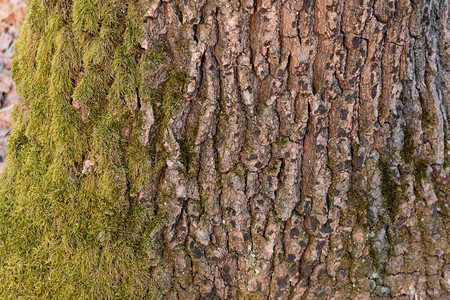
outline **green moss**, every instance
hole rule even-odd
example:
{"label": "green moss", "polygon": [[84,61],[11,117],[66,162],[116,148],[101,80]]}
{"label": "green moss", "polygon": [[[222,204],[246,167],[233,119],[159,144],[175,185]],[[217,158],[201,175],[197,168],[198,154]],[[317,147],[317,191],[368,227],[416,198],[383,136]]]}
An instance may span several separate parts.
{"label": "green moss", "polygon": [[[149,234],[164,223],[164,210],[154,216],[153,211],[145,209],[137,200],[139,192],[164,169],[166,154],[163,150],[153,154],[141,141],[143,117],[138,105],[139,97],[162,105],[156,120],[160,124],[167,124],[183,98],[186,75],[182,70],[173,69],[161,93],[152,93],[144,83],[149,79],[142,76],[148,65],[159,65],[164,55],[143,55],[140,46],[142,17],[144,12],[137,1],[117,1],[55,0],[51,1],[29,0],[28,13],[15,49],[16,53],[13,63],[13,75],[21,98],[13,113],[13,130],[8,146],[7,167],[0,180],[0,299],[143,299],[156,288],[156,277],[162,269],[158,269],[160,257],[150,260],[147,256],[163,247]],[[86,159],[94,162],[95,167],[90,173],[83,170]],[[75,104],[87,107],[86,116],[82,117]]]}
{"label": "green moss", "polygon": [[404,142],[402,152],[402,156],[403,160],[407,163],[411,163],[412,162],[415,155],[416,150],[414,142],[414,133],[413,128],[409,127],[407,127],[404,133]]}
{"label": "green moss", "polygon": [[336,191],[337,184],[338,183],[334,180],[333,179],[328,189],[327,194],[327,207],[332,207],[334,200],[334,195]]}
{"label": "green moss", "polygon": [[264,173],[271,176],[277,176],[280,170],[281,164],[282,166],[282,161],[279,159],[270,159],[269,163],[268,164],[264,170]]}
{"label": "green moss", "polygon": [[162,98],[162,91],[157,89],[155,90],[152,83],[154,80],[154,71],[160,66],[169,64],[169,59],[168,50],[164,49],[154,50],[148,51],[143,54],[140,60],[139,71],[139,89],[140,101],[143,103],[149,102],[154,103],[158,101]]}
{"label": "green moss", "polygon": [[72,8],[73,12],[74,27],[76,31],[78,31],[90,34],[95,34],[99,30],[100,24],[100,20],[101,16],[99,13],[100,5],[101,1],[92,1],[74,0]]}
{"label": "green moss", "polygon": [[166,126],[170,119],[173,113],[178,107],[182,100],[186,85],[186,81],[187,77],[185,71],[177,69],[174,69],[169,72],[169,77],[164,86],[163,101],[161,106],[156,116],[162,119],[162,123]]}
{"label": "green moss", "polygon": [[[190,150],[190,146],[186,141],[182,141],[184,142],[179,143],[180,147],[180,151],[181,161],[185,167],[186,174],[187,173],[189,173],[189,170],[191,159],[192,154]],[[191,175],[194,175],[195,177],[195,173]]]}
{"label": "green moss", "polygon": [[424,129],[433,127],[436,125],[436,121],[435,117],[433,113],[430,109],[424,109],[422,113],[422,126]]}
{"label": "green moss", "polygon": [[344,211],[342,217],[341,215],[340,223],[346,226],[348,225],[347,222],[351,221],[355,222],[357,219],[359,224],[363,225],[364,224],[368,225],[370,221],[369,219],[370,211],[370,203],[368,198],[364,191],[365,190],[360,181],[356,178],[352,178],[352,182],[350,187],[347,193],[349,200],[350,205],[348,210]]}
{"label": "green moss", "polygon": [[281,136],[279,137],[278,137],[276,141],[276,145],[282,147],[288,144],[289,142],[289,138],[285,136]]}
{"label": "green moss", "polygon": [[245,169],[243,165],[241,164],[237,164],[235,168],[233,170],[234,174],[239,177],[245,180]]}
{"label": "green moss", "polygon": [[422,159],[416,163],[414,171],[414,176],[417,184],[421,184],[422,179],[426,178],[427,174],[426,174],[429,164],[426,160]]}
{"label": "green moss", "polygon": [[379,168],[381,172],[381,190],[383,198],[384,198],[386,207],[392,220],[396,216],[401,197],[400,190],[400,186],[397,182],[395,175],[390,166],[386,161],[380,160],[379,164]]}

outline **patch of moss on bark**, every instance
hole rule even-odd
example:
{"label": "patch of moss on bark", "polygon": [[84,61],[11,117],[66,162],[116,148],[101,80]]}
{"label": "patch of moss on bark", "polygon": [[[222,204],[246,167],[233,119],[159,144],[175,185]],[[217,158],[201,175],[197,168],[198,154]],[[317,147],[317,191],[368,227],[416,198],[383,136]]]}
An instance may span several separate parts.
{"label": "patch of moss on bark", "polygon": [[400,186],[397,182],[395,175],[390,166],[386,161],[380,160],[379,164],[379,168],[381,173],[381,191],[389,215],[391,219],[395,218],[397,213],[401,195],[400,194]]}
{"label": "patch of moss on bark", "polygon": [[436,122],[435,117],[433,113],[430,109],[424,109],[422,113],[422,126],[424,129],[429,128],[430,128],[436,125]]}
{"label": "patch of moss on bark", "polygon": [[413,128],[409,127],[407,127],[404,133],[404,142],[402,152],[402,156],[403,160],[407,163],[411,163],[412,162],[415,155],[416,147],[415,149],[414,139],[414,135]]}
{"label": "patch of moss on bark", "polygon": [[422,159],[416,163],[414,171],[415,181],[416,179],[417,184],[421,184],[422,179],[426,178],[427,174],[426,174],[429,164],[426,160]]}

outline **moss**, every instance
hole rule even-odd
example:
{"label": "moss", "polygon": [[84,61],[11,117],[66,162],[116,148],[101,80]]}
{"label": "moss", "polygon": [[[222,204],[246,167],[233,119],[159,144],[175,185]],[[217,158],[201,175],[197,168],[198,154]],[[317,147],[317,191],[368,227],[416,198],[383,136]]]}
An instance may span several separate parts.
{"label": "moss", "polygon": [[[150,94],[141,75],[148,64],[159,65],[162,56],[142,55],[140,45],[143,10],[138,1],[56,1],[29,0],[28,13],[15,49],[16,53],[13,63],[13,74],[21,100],[14,110],[13,130],[8,146],[7,167],[0,180],[0,298],[47,299],[143,299],[154,286],[159,258],[150,261],[147,256],[163,247],[149,234],[164,223],[164,210],[157,214],[144,208],[137,200],[137,196],[144,187],[150,184],[153,174],[159,174],[164,169],[166,153],[159,151],[156,156],[141,142],[143,115],[138,108],[139,92],[148,101],[163,103],[158,120],[160,124],[168,122],[181,101],[184,91],[186,74],[177,68],[171,72],[162,93]],[[90,173],[83,172],[83,166],[86,159],[95,162],[95,170]],[[86,118],[82,118],[74,103],[85,105],[88,113]]]}
{"label": "moss", "polygon": [[[185,141],[183,141],[179,143],[180,147],[180,151],[181,161],[185,167],[185,169],[186,173],[189,173],[190,167],[191,158],[192,154],[190,150],[190,145]],[[195,173],[191,173],[192,176],[195,176]]]}
{"label": "moss", "polygon": [[416,182],[416,183],[421,184],[422,180],[422,179],[426,178],[427,174],[426,175],[429,164],[426,160],[422,159],[416,163],[414,171],[414,175]]}
{"label": "moss", "polygon": [[429,128],[436,126],[436,121],[435,117],[433,113],[430,109],[424,109],[422,113],[422,126],[424,129]]}
{"label": "moss", "polygon": [[330,208],[332,207],[334,200],[334,195],[336,191],[337,184],[338,183],[334,180],[333,179],[328,189],[327,194],[327,199],[326,197],[327,203],[327,207]]}
{"label": "moss", "polygon": [[233,170],[234,174],[240,178],[244,180],[245,180],[245,170],[244,166],[240,163],[238,164],[237,164],[235,168]]}
{"label": "moss", "polygon": [[389,216],[393,219],[396,215],[398,210],[399,203],[401,198],[400,190],[400,186],[397,182],[395,175],[390,166],[386,161],[380,160],[379,164],[379,168],[381,172],[381,190]]}
{"label": "moss", "polygon": [[364,191],[365,189],[361,186],[361,182],[354,178],[353,177],[351,185],[347,193],[350,203],[348,211],[344,211],[340,221],[344,226],[349,225],[345,223],[350,221],[354,221],[358,220],[358,224],[369,224],[370,222],[369,218],[370,212],[370,203],[368,198]]}
{"label": "moss", "polygon": [[270,176],[277,176],[280,170],[281,164],[282,166],[282,161],[279,159],[271,158],[268,163],[264,170],[264,173]]}
{"label": "moss", "polygon": [[289,142],[289,138],[285,136],[281,136],[279,137],[278,137],[276,141],[276,145],[280,147],[286,146]]}
{"label": "moss", "polygon": [[[188,51],[189,45],[189,41],[184,38],[185,32],[188,25],[189,24],[183,24],[179,31],[177,37],[176,35],[175,42],[174,40],[176,50],[181,53],[185,53]],[[178,5],[175,7],[179,7]],[[180,14],[181,16],[181,12],[179,12]]]}
{"label": "moss", "polygon": [[185,71],[178,69],[174,69],[169,72],[169,77],[164,86],[163,99],[162,105],[157,113],[157,117],[161,118],[163,127],[166,127],[173,113],[178,107],[181,102],[186,86],[186,82],[187,76]]}
{"label": "moss", "polygon": [[73,12],[74,26],[75,30],[78,31],[90,34],[95,34],[99,30],[100,24],[100,19],[101,15],[98,13],[100,6],[100,1],[92,1],[74,0],[72,8]]}
{"label": "moss", "polygon": [[415,155],[416,150],[414,142],[414,133],[413,128],[409,127],[408,126],[405,130],[404,135],[404,142],[402,152],[402,157],[404,161],[408,164],[412,162]]}

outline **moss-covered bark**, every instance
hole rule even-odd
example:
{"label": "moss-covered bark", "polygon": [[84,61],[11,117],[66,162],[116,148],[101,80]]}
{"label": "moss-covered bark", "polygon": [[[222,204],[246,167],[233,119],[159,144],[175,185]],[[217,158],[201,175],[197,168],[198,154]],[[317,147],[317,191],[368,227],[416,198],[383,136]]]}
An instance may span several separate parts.
{"label": "moss-covered bark", "polygon": [[449,230],[448,103],[449,95],[447,2],[435,0],[258,1],[236,0],[143,1],[139,0],[29,0],[27,18],[17,43],[13,71],[21,99],[14,112],[14,129],[9,144],[8,164],[0,188],[0,298],[38,299],[293,299],[444,298],[450,296]]}
{"label": "moss-covered bark", "polygon": [[138,194],[149,180],[156,163],[151,161],[149,145],[142,137],[145,133],[143,112],[140,106],[162,102],[156,116],[162,131],[177,104],[181,99],[185,81],[182,69],[171,71],[163,90],[159,92],[148,87],[148,64],[159,65],[162,59],[170,61],[172,54],[162,48],[157,56],[144,54],[142,49],[144,8],[139,1],[32,0],[28,2],[27,18],[16,46],[13,73],[21,99],[14,112],[14,129],[9,144],[8,167],[2,178],[0,232],[0,298],[47,299],[132,299],[147,296],[151,282],[151,269],[157,262],[148,258],[153,242],[148,233],[165,217],[161,214],[154,214],[139,203]]}

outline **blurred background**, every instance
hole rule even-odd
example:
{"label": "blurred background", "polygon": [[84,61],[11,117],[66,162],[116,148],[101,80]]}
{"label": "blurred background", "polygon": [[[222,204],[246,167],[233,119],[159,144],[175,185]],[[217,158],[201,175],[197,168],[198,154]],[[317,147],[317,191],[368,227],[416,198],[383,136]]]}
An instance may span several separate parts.
{"label": "blurred background", "polygon": [[20,27],[24,19],[25,13],[25,0],[0,0],[0,173],[4,167],[4,160],[6,152],[6,144],[11,128],[10,119],[11,121],[10,115],[12,107],[17,100],[17,96],[14,84],[11,78],[11,62],[13,51],[14,42],[16,41]]}

